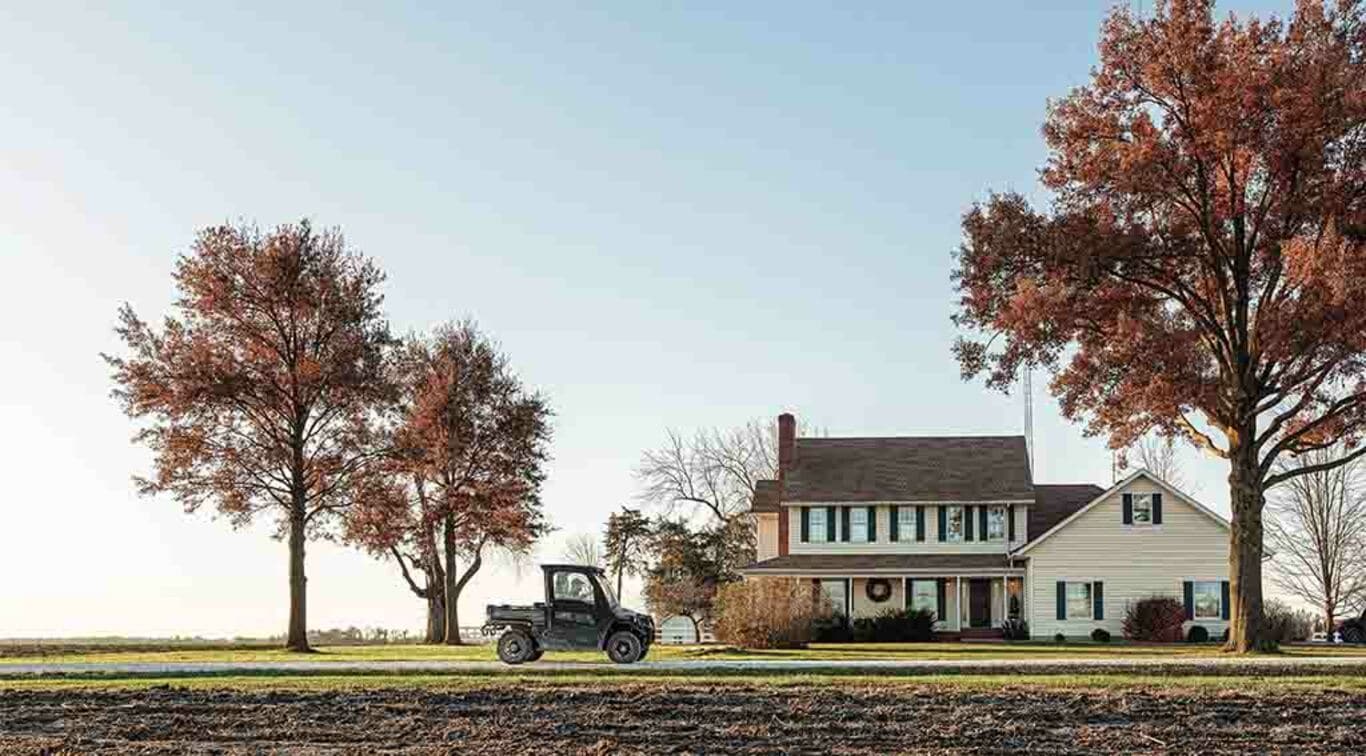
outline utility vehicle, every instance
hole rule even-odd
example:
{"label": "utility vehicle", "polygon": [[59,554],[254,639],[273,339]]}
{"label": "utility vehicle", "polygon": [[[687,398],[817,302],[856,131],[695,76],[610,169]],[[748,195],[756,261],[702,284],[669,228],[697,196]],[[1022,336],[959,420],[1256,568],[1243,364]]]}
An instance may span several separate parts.
{"label": "utility vehicle", "polygon": [[511,665],[538,660],[546,650],[603,649],[613,662],[625,664],[644,659],[654,638],[654,624],[651,616],[621,608],[602,569],[594,567],[560,564],[542,565],[545,601],[529,605],[487,605],[487,620],[481,630],[487,636],[498,634],[497,649],[500,660]]}

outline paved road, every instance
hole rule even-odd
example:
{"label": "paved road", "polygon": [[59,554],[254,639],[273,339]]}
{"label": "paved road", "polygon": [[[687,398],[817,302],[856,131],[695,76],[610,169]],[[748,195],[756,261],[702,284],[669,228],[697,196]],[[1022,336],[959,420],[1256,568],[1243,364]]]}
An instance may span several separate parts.
{"label": "paved road", "polygon": [[332,672],[347,674],[421,673],[452,674],[603,672],[632,674],[669,673],[753,673],[930,674],[1110,674],[1128,672],[1167,674],[1261,675],[1306,674],[1366,674],[1366,657],[1318,657],[1182,658],[1160,657],[1138,658],[1070,658],[998,660],[967,659],[945,660],[731,660],[721,659],[648,661],[632,665],[584,662],[554,662],[552,653],[543,661],[514,667],[497,662],[421,660],[399,661],[351,661],[293,660],[241,662],[158,662],[0,663],[0,678],[54,675],[88,675],[151,676],[161,675],[294,673],[313,674]]}

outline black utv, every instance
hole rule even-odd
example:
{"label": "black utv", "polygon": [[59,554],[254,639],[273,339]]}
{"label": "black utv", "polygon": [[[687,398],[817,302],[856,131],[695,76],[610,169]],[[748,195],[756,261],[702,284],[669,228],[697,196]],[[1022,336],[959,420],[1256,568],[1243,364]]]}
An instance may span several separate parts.
{"label": "black utv", "polygon": [[488,605],[486,621],[481,630],[486,635],[500,634],[496,645],[499,658],[508,665],[538,660],[545,650],[568,650],[601,649],[616,663],[633,663],[644,658],[654,637],[654,625],[651,616],[622,608],[600,568],[572,565],[542,565],[544,581],[545,601],[529,605]]}

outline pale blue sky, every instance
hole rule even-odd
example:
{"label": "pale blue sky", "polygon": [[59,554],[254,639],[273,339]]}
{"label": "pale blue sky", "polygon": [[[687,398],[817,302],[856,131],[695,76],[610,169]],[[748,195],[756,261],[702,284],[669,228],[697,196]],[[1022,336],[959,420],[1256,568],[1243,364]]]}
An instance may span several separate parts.
{"label": "pale blue sky", "polygon": [[[731,424],[788,410],[836,435],[1019,432],[1021,403],[962,382],[950,353],[953,294],[948,279],[961,211],[990,188],[1035,191],[1044,101],[1085,79],[1107,3],[1072,2],[865,4],[860,10],[800,3],[618,4],[568,10],[559,4],[401,5],[373,9],[126,5],[94,11],[50,3],[0,3],[0,355],[0,458],[6,482],[0,506],[0,635],[280,633],[284,627],[286,550],[261,527],[238,533],[205,515],[184,516],[172,501],[138,499],[128,479],[149,457],[127,442],[133,428],[112,403],[99,351],[117,348],[111,329],[121,301],[154,318],[169,305],[171,264],[200,226],[237,219],[269,225],[305,217],[337,227],[388,271],[388,312],[400,332],[471,314],[503,343],[526,381],[548,393],[558,414],[545,500],[557,532],[541,555],[558,559],[565,535],[599,530],[607,512],[633,497],[632,465],[668,429]],[[422,609],[389,567],[335,546],[315,545],[310,555],[310,625],[418,626]],[[1037,480],[1109,482],[1109,457],[1102,444],[1063,422],[1037,379]],[[469,624],[489,599],[529,598],[536,586],[503,568],[478,577],[461,605]],[[1219,464],[1187,454],[1200,496],[1227,512]]]}

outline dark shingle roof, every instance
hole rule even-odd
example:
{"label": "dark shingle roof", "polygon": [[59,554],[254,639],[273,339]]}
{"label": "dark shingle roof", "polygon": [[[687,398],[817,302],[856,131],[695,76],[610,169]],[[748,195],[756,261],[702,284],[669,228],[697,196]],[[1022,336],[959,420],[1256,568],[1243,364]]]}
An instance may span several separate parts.
{"label": "dark shingle roof", "polygon": [[1104,492],[1103,488],[1090,484],[1048,484],[1035,486],[1034,505],[1029,508],[1027,527],[1027,531],[1031,541],[1036,540],[1058,524]]}
{"label": "dark shingle roof", "polygon": [[[803,571],[835,573],[840,572],[914,570],[976,570],[1003,569],[1009,566],[1005,553],[985,554],[966,554],[936,553],[932,554],[790,554],[769,559],[749,565],[742,571],[748,574],[760,574],[766,572],[782,572]],[[1016,557],[1015,562],[1017,567],[1022,566],[1025,558]]]}
{"label": "dark shingle roof", "polygon": [[789,501],[834,502],[923,501],[1021,501],[1035,499],[1024,436],[978,437],[802,438],[797,439],[794,463],[785,480],[784,500]]}
{"label": "dark shingle roof", "polygon": [[776,480],[758,480],[756,484],[751,506],[751,510],[756,513],[763,512],[779,512],[778,484]]}

